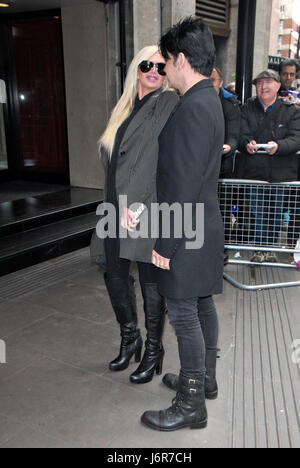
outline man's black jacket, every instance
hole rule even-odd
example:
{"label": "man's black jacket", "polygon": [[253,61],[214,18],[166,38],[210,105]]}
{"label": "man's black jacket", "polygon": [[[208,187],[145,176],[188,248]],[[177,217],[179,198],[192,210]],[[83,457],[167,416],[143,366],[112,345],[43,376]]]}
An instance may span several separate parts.
{"label": "man's black jacket", "polygon": [[[170,208],[176,204],[183,216],[178,222],[184,229],[180,236],[175,236],[175,216],[171,216],[165,228],[170,228],[170,234],[162,235],[162,229],[154,249],[162,256],[171,259],[170,271],[158,269],[158,282],[161,295],[177,299],[196,297],[205,297],[222,292],[223,284],[224,250],[224,229],[218,201],[218,181],[220,170],[222,147],[224,140],[224,120],[220,101],[210,79],[206,79],[194,85],[181,97],[179,105],[169,119],[159,138],[159,155],[157,177],[158,203],[166,203]],[[202,238],[203,245],[195,245],[196,237]],[[191,239],[186,230],[195,231],[196,236]],[[197,210],[202,206],[204,211],[203,218]]]}
{"label": "man's black jacket", "polygon": [[[269,112],[265,112],[258,98],[257,97],[249,99],[242,109],[241,126],[239,149],[244,154],[237,157],[237,177],[242,178],[258,180],[264,180],[270,182],[283,182],[297,180],[300,157],[296,154],[300,149],[300,108],[292,103],[284,101],[278,98]],[[266,154],[258,154],[252,155],[247,152],[246,145],[254,139],[257,143],[267,143],[274,140],[278,145],[278,150],[273,156]]]}

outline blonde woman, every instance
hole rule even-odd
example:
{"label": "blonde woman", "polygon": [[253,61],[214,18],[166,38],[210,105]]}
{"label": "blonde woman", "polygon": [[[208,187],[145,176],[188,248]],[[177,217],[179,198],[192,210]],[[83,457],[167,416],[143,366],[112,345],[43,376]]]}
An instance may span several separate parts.
{"label": "blonde woman", "polygon": [[[100,140],[101,155],[106,172],[105,201],[113,204],[117,211],[117,217],[121,213],[121,226],[130,231],[136,227],[136,222],[132,211],[125,207],[119,206],[119,195],[127,195],[127,207],[134,203],[143,204],[150,210],[151,203],[156,202],[156,175],[158,155],[158,137],[178,101],[178,97],[175,92],[168,90],[164,69],[165,61],[158,51],[157,46],[150,46],[141,50],[134,58],[128,71],[124,92],[113,111],[107,127]],[[152,264],[152,252],[156,239],[146,238],[119,238],[119,230],[116,238],[105,238],[104,242],[98,239],[98,254],[105,254],[106,260],[105,282],[115,314],[121,330],[121,344],[119,356],[108,365],[111,371],[120,371],[128,368],[131,359],[134,355],[136,362],[140,362],[143,342],[137,324],[137,310],[133,276],[129,273],[131,261],[137,261],[140,285],[143,297],[147,337],[145,353],[139,367],[130,377],[131,382],[140,384],[152,381],[155,371],[161,375],[164,353],[162,342],[162,336],[166,311],[164,299],[158,294],[156,275],[156,268]]]}

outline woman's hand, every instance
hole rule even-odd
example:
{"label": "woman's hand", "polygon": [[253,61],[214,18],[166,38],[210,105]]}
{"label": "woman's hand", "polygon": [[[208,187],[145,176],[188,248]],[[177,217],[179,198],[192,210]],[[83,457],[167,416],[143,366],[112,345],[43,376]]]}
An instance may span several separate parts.
{"label": "woman's hand", "polygon": [[130,210],[126,207],[123,207],[122,210],[121,221],[121,225],[122,227],[130,232],[134,232],[134,230],[139,223],[140,221],[135,218],[134,212]]}

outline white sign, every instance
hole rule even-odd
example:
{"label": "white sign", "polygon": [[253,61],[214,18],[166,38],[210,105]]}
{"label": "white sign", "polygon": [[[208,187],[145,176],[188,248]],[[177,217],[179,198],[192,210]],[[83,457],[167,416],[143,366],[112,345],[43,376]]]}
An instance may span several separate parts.
{"label": "white sign", "polygon": [[0,103],[6,104],[5,103],[7,102],[6,87],[5,83],[4,81],[0,79]]}
{"label": "white sign", "polygon": [[6,364],[6,343],[2,340],[0,340],[0,364]]}

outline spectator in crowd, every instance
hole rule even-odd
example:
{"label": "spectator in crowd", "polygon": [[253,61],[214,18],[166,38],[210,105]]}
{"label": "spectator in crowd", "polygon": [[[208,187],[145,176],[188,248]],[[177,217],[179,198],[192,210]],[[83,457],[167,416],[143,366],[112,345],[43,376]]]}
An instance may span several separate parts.
{"label": "spectator in crowd", "polygon": [[237,100],[235,95],[223,88],[223,83],[224,83],[222,74],[219,68],[214,68],[214,69],[211,75],[211,79],[214,87],[220,98],[222,106],[225,122],[225,137],[222,155],[222,161],[220,177],[223,178],[228,178],[232,177],[233,167],[233,158],[238,145],[238,141],[240,128],[240,102]]}
{"label": "spectator in crowd", "polygon": [[300,97],[297,85],[297,78],[300,68],[298,64],[295,60],[289,59],[281,62],[279,66],[279,73],[281,82],[281,86],[279,91],[279,95],[285,99],[295,103],[300,106]]}
{"label": "spectator in crowd", "polygon": [[233,82],[231,82],[227,85],[225,89],[229,92],[235,95],[236,97],[236,84],[234,80]]}
{"label": "spectator in crowd", "polygon": [[[278,92],[281,85],[279,74],[272,70],[266,70],[258,75],[253,82],[256,87],[257,96],[249,99],[242,109],[241,126],[239,148],[243,153],[237,168],[238,177],[247,179],[262,180],[269,182],[284,182],[297,180],[298,175],[299,159],[296,152],[300,150],[300,108],[293,103],[278,98]],[[255,220],[255,242],[262,247],[276,244],[282,220],[285,192],[283,188],[260,188],[255,186],[248,190],[251,212]],[[272,254],[264,254],[258,251],[251,260],[260,262],[267,261],[276,261],[276,256]],[[257,154],[261,148],[260,144],[266,144],[270,145],[266,150],[266,154]]]}

